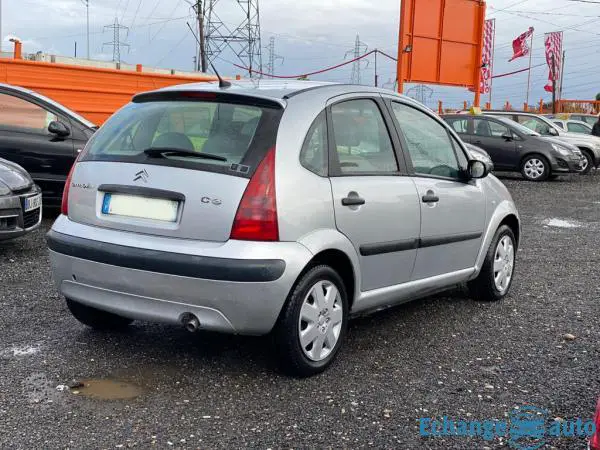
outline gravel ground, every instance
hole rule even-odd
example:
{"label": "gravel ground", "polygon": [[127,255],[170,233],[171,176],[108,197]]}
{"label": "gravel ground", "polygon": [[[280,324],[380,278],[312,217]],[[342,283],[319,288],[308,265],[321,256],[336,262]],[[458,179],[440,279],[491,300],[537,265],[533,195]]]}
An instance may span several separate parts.
{"label": "gravel ground", "polygon": [[[418,418],[447,416],[466,419],[504,419],[514,406],[531,405],[550,410],[550,417],[589,419],[600,391],[598,305],[599,294],[600,174],[582,177],[565,177],[553,182],[529,183],[509,174],[503,178],[513,195],[523,219],[523,235],[512,292],[505,300],[491,305],[470,301],[461,289],[415,302],[352,322],[348,340],[335,365],[328,372],[310,379],[289,379],[277,371],[266,339],[203,334],[191,335],[179,328],[137,323],[126,333],[112,334],[90,331],[74,320],[52,285],[44,236],[52,221],[47,219],[39,232],[0,246],[0,448],[137,448],[292,447],[501,448],[506,441],[460,438],[420,438]],[[132,384],[143,392],[132,400],[98,400],[55,389],[74,380],[107,378]],[[548,440],[548,444],[558,448],[585,448],[584,439]]]}

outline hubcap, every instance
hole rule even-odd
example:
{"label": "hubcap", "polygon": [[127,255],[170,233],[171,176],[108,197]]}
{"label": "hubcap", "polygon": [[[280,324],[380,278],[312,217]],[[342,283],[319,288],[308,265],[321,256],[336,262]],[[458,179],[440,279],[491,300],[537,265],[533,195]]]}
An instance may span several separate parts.
{"label": "hubcap", "polygon": [[527,161],[524,166],[524,171],[527,176],[532,179],[536,179],[542,176],[544,172],[545,168],[544,163],[540,160],[536,158],[532,158]]}
{"label": "hubcap", "polygon": [[514,267],[514,247],[512,239],[507,234],[499,241],[495,252],[494,265],[494,280],[496,288],[503,295],[507,290],[510,284],[512,278]]}
{"label": "hubcap", "polygon": [[312,361],[321,361],[329,356],[338,342],[342,327],[343,315],[342,301],[340,292],[332,282],[323,280],[314,284],[304,299],[301,309],[299,321],[299,334],[300,344],[305,355]]}
{"label": "hubcap", "polygon": [[587,169],[588,165],[588,161],[587,157],[584,157],[583,161],[582,162],[582,169],[580,170],[585,171]]}

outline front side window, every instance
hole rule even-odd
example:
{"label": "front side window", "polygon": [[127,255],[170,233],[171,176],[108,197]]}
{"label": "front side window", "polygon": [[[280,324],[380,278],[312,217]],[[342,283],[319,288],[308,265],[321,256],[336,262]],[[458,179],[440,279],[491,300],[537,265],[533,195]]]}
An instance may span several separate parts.
{"label": "front side window", "polygon": [[507,126],[501,124],[493,121],[489,121],[489,125],[491,134],[492,137],[496,137],[511,136],[511,133]]}
{"label": "front side window", "polygon": [[416,174],[459,178],[461,170],[450,136],[446,128],[425,113],[406,105],[394,102],[392,105],[393,111],[406,142],[407,148]]}
{"label": "front side window", "polygon": [[341,102],[332,106],[331,111],[333,123],[333,132],[335,140],[335,155],[339,163],[339,171],[343,174],[366,173],[379,174],[394,173],[399,171],[390,136],[380,109],[375,101],[367,99],[361,99]]}
{"label": "front side window", "polygon": [[569,132],[579,133],[584,134],[590,134],[591,130],[583,124],[569,122],[567,126]]}
{"label": "front side window", "polygon": [[300,156],[300,161],[303,166],[312,172],[322,176],[327,176],[327,146],[328,148],[327,131],[326,114],[324,110],[315,120],[311,126],[305,140]]}
{"label": "front side window", "polygon": [[56,115],[33,103],[11,95],[0,93],[0,127],[20,131],[29,132],[46,133],[50,122],[58,120]]}
{"label": "front side window", "polygon": [[519,123],[533,131],[534,131],[542,135],[550,135],[550,125],[538,118],[529,116],[522,116],[520,115],[516,117],[518,118],[518,123]]}

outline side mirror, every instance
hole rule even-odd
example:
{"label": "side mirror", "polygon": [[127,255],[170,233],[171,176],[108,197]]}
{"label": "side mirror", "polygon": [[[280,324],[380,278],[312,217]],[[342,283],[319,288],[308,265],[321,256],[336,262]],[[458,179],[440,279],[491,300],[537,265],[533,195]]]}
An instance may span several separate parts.
{"label": "side mirror", "polygon": [[508,142],[513,140],[513,138],[512,134],[508,133],[506,133],[501,136],[504,140]]}
{"label": "side mirror", "polygon": [[60,137],[65,137],[69,135],[70,135],[70,131],[68,127],[62,123],[57,121],[53,121],[49,123],[48,130],[51,133],[56,135]]}
{"label": "side mirror", "polygon": [[558,136],[559,134],[557,130],[555,128],[549,127],[548,132],[550,135],[554,136]]}
{"label": "side mirror", "polygon": [[469,179],[478,179],[485,178],[489,173],[489,169],[485,163],[481,161],[477,160],[469,160],[468,165],[467,172]]}

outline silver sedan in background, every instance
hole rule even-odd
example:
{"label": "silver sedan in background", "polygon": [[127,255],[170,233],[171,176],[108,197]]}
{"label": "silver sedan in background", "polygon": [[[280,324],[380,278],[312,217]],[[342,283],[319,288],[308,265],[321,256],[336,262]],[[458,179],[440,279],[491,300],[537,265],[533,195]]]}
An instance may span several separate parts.
{"label": "silver sedan in background", "polygon": [[16,164],[0,158],[0,241],[21,236],[38,228],[41,222],[42,210],[42,197],[40,188],[34,183],[30,176],[23,168]]}

